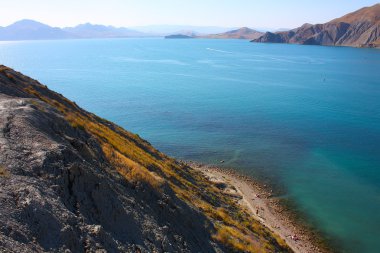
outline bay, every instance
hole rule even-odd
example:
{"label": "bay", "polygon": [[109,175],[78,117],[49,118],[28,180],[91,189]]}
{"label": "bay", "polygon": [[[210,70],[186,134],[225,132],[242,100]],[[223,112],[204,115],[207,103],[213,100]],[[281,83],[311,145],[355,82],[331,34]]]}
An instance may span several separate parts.
{"label": "bay", "polygon": [[335,242],[342,252],[378,252],[380,245],[380,50],[372,49],[289,45],[279,44],[256,44],[240,40],[103,39],[99,40],[80,40],[0,42],[0,63],[21,71],[74,101],[82,107],[114,122],[146,139],[162,151],[176,158],[215,164],[224,159],[224,167],[231,167],[260,179],[282,189],[288,198],[295,202],[298,211],[305,213],[310,221]]}

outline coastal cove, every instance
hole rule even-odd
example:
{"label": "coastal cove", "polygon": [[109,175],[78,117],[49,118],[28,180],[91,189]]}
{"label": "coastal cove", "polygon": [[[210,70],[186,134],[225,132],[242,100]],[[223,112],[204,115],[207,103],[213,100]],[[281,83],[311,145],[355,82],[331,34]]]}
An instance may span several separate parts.
{"label": "coastal cove", "polygon": [[297,210],[307,215],[310,222],[345,252],[377,252],[380,247],[378,225],[380,221],[380,138],[380,51],[375,49],[267,44],[259,44],[236,40],[103,39],[99,40],[34,41],[22,42],[0,42],[0,62],[33,77],[72,100],[85,109],[114,122],[146,139],[163,152],[176,158],[232,168],[251,176],[272,187],[294,202]]}
{"label": "coastal cove", "polygon": [[233,169],[224,169],[214,165],[207,165],[189,161],[185,163],[194,169],[202,173],[205,178],[219,187],[221,191],[228,195],[233,196],[243,208],[248,210],[254,218],[258,220],[264,225],[284,240],[295,253],[306,253],[329,252],[334,252],[334,246],[330,245],[321,234],[308,224],[300,221],[301,215],[281,202],[282,198],[277,197],[274,191],[251,177],[238,172]]}

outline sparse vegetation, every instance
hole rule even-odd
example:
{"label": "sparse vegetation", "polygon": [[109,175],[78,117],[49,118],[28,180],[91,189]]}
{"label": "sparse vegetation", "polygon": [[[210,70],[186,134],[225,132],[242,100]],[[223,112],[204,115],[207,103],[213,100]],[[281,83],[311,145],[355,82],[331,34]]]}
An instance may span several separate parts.
{"label": "sparse vegetation", "polygon": [[12,81],[14,81],[15,80],[14,75],[13,76],[10,72],[10,69],[4,66],[0,65],[0,73],[4,74],[6,77]]}
{"label": "sparse vegetation", "polygon": [[10,174],[8,170],[7,170],[5,166],[0,164],[0,177],[7,178],[11,175]]}
{"label": "sparse vegetation", "polygon": [[6,70],[8,70],[8,68],[4,66],[0,66],[0,71],[1,73],[5,73]]}
{"label": "sparse vegetation", "polygon": [[215,239],[230,248],[234,250],[236,250],[244,252],[265,252],[258,242],[251,238],[247,235],[243,234],[240,230],[234,227],[224,226],[225,225],[218,227],[218,231],[216,235],[214,235],[214,239]]}
{"label": "sparse vegetation", "polygon": [[23,90],[47,103],[62,113],[71,126],[85,131],[94,137],[101,145],[104,155],[117,172],[129,182],[133,183],[142,183],[151,187],[157,194],[161,194],[163,185],[167,185],[174,191],[178,198],[202,212],[213,226],[210,232],[214,233],[212,239],[228,248],[233,252],[290,252],[284,241],[278,238],[240,207],[231,196],[225,194],[216,185],[209,182],[199,173],[154,149],[149,143],[143,140],[137,135],[124,130],[110,122],[78,108],[76,104],[55,93],[46,94],[46,86],[28,85]]}

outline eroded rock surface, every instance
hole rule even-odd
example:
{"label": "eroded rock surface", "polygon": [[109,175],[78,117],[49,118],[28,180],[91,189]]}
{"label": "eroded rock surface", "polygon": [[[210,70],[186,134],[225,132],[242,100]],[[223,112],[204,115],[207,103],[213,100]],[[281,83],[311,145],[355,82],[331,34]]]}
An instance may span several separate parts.
{"label": "eroded rock surface", "polygon": [[158,151],[146,141],[114,124],[82,109],[73,102],[36,81],[0,64],[0,253],[59,252],[65,253],[90,252],[236,252],[292,252],[286,243],[242,208],[233,197],[225,194],[219,187],[185,164],[177,161]]}
{"label": "eroded rock surface", "polygon": [[97,141],[81,129],[72,127],[55,109],[37,99],[18,97],[21,93],[14,91],[5,92],[5,83],[0,83],[3,93],[0,93],[0,165],[2,169],[0,176],[0,252],[160,252],[222,252],[221,247],[211,242],[208,224],[204,217],[181,201],[168,189],[161,194],[145,184],[133,184],[122,178],[112,167],[104,156]]}

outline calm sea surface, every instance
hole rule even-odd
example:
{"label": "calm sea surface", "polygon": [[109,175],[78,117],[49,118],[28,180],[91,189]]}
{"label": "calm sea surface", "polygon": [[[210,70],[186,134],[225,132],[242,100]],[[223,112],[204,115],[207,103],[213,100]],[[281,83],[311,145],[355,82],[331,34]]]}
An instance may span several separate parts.
{"label": "calm sea surface", "polygon": [[0,42],[0,62],[33,77],[76,102],[86,109],[112,121],[140,135],[162,151],[177,158],[194,160],[206,163],[217,163],[221,160],[226,160],[224,166],[232,167],[273,183],[286,191],[286,197],[297,203],[297,209],[308,216],[309,220],[341,246],[344,252],[379,252],[380,246],[380,50],[330,47],[264,44],[256,44],[235,40],[175,40],[153,39],[115,39],[111,40],[87,40],[8,42]]}

